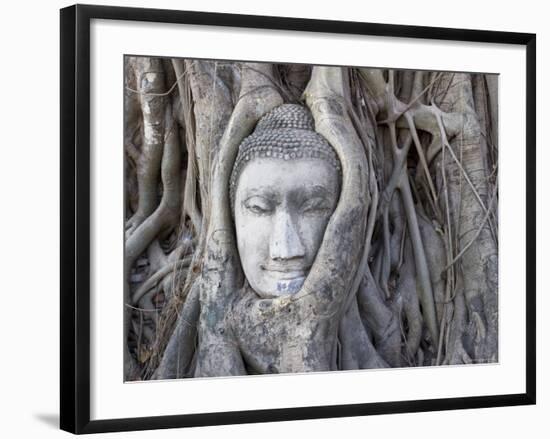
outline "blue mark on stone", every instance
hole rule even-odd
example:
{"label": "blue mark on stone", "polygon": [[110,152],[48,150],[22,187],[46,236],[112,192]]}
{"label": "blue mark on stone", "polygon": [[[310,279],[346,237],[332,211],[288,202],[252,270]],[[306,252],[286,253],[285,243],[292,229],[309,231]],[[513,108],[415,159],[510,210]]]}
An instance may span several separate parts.
{"label": "blue mark on stone", "polygon": [[294,279],[296,280],[284,281],[278,281],[277,284],[277,291],[281,294],[294,294],[298,292],[302,286],[304,281],[303,279]]}

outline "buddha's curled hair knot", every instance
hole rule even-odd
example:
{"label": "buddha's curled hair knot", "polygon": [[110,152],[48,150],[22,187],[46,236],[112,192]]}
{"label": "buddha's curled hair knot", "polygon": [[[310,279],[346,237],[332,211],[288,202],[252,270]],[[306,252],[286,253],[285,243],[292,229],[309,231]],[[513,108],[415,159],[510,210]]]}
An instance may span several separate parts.
{"label": "buddha's curled hair knot", "polygon": [[240,174],[248,162],[256,158],[273,158],[285,160],[316,158],[324,160],[333,166],[341,177],[341,164],[335,151],[326,139],[314,130],[314,121],[309,109],[301,105],[295,104],[283,104],[266,113],[258,122],[252,134],[245,138],[240,145],[229,182],[231,209],[233,213],[236,186]]}

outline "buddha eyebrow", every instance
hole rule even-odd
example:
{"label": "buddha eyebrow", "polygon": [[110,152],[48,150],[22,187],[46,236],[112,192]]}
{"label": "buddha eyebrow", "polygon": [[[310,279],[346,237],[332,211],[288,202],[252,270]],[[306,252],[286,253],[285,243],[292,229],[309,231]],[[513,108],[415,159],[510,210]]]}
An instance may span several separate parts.
{"label": "buddha eyebrow", "polygon": [[255,187],[247,189],[245,194],[244,199],[247,199],[254,196],[259,196],[269,198],[276,198],[276,194],[272,189],[268,187],[264,187],[260,186],[261,187]]}
{"label": "buddha eyebrow", "polygon": [[321,199],[324,201],[331,199],[331,195],[332,193],[329,188],[322,185],[315,185],[309,187],[305,186],[301,189],[294,191],[293,195],[292,195],[296,202],[300,203],[306,202],[313,199]]}
{"label": "buddha eyebrow", "polygon": [[320,185],[315,185],[315,186],[307,188],[308,195],[311,196],[326,196],[331,194],[331,191],[324,186]]}

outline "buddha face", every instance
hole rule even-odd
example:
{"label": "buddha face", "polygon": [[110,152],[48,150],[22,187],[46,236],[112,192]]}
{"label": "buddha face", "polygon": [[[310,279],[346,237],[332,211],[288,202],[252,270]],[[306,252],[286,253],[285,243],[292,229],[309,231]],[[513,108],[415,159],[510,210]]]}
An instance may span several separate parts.
{"label": "buddha face", "polygon": [[234,212],[238,250],[244,274],[253,290],[262,298],[270,298],[287,294],[294,294],[300,290],[308,274],[323,239],[325,228],[337,204],[339,193],[339,177],[336,169],[324,160],[317,158],[304,158],[287,161],[273,158],[256,158],[248,163],[241,172],[236,186]]}

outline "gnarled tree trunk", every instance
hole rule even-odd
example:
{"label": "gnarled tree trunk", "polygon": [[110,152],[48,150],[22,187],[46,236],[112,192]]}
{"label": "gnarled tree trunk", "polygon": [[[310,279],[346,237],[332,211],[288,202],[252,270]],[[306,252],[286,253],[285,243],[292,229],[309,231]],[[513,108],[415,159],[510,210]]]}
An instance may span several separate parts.
{"label": "gnarled tree trunk", "polygon": [[[127,57],[125,81],[126,259],[125,377],[129,380],[412,366],[498,361],[498,197],[497,176],[498,168],[496,78],[488,75],[192,60]],[[263,300],[244,285],[229,204],[229,178],[239,145],[265,113],[284,103],[299,103],[311,109],[316,129],[334,148],[342,165],[342,187],[338,205],[329,222],[316,259],[299,293]]]}

